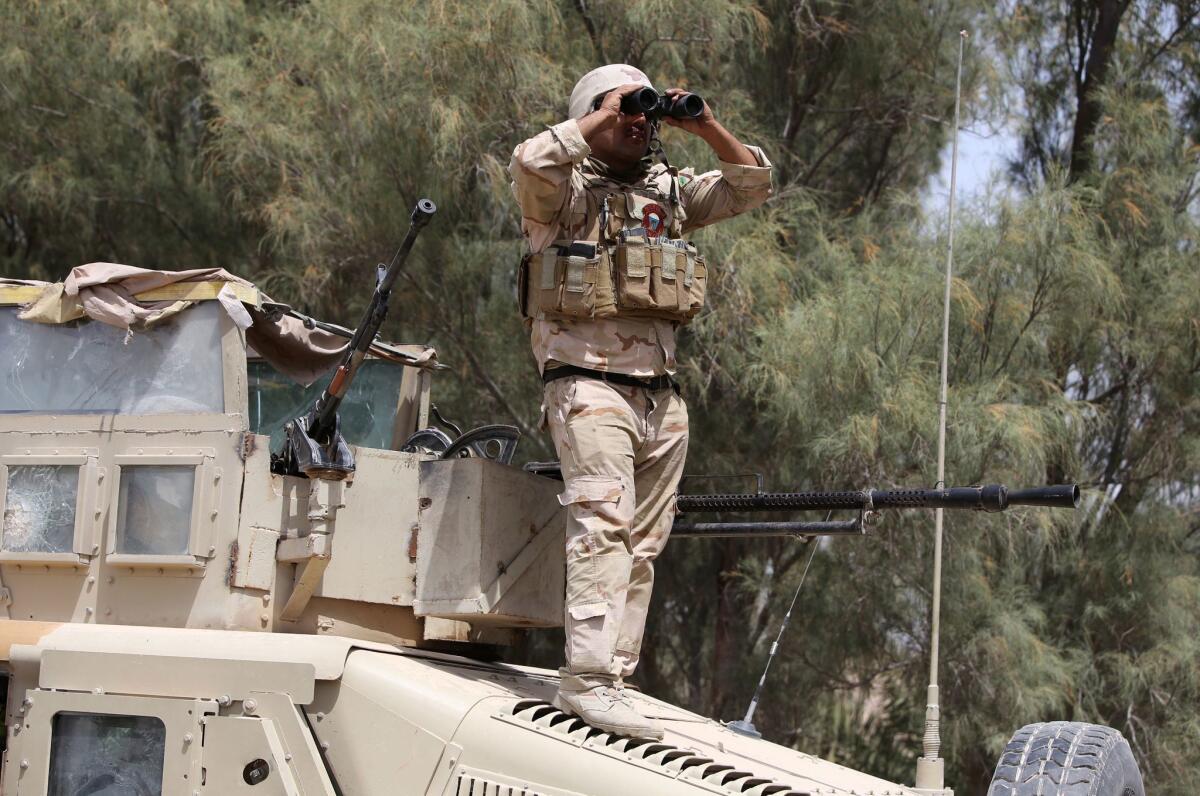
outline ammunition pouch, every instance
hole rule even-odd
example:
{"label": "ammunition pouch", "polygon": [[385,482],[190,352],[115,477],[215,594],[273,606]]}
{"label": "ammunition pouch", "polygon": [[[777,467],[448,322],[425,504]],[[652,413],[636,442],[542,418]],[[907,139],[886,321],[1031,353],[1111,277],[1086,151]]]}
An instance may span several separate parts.
{"label": "ammunition pouch", "polygon": [[704,259],[691,244],[681,239],[651,238],[641,228],[623,229],[617,236],[616,243],[608,246],[585,241],[556,242],[542,252],[524,256],[519,272],[518,291],[522,315],[529,318],[597,319],[611,317],[656,318],[686,323],[702,309],[705,300],[707,273]]}
{"label": "ammunition pouch", "polygon": [[614,298],[609,249],[592,242],[578,241],[574,242],[556,242],[542,252],[527,255],[522,259],[518,281],[518,288],[523,316],[533,318],[551,317],[572,318],[601,318],[614,316],[617,312]]}
{"label": "ammunition pouch", "polygon": [[557,241],[542,252],[524,256],[518,275],[518,296],[522,315],[527,318],[596,319],[614,317],[653,318],[686,323],[703,309],[707,283],[706,263],[694,246],[681,238],[685,213],[677,201],[678,185],[674,175],[663,173],[651,185],[618,187],[602,180],[595,181],[587,224],[571,233],[585,238],[573,241]]}

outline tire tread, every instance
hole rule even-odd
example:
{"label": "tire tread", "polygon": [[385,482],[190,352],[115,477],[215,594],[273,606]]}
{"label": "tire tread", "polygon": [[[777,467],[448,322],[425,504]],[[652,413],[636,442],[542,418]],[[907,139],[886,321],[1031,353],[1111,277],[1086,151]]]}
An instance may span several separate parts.
{"label": "tire tread", "polygon": [[[1013,734],[997,764],[987,796],[1144,796],[1139,774],[1136,788],[1127,785],[1112,794],[1098,790],[1112,778],[1106,776],[1106,766],[1114,756],[1126,757],[1136,776],[1136,767],[1126,741],[1118,731],[1108,727],[1078,722],[1055,721],[1026,725]],[[1127,767],[1125,760],[1113,760],[1111,764]]]}

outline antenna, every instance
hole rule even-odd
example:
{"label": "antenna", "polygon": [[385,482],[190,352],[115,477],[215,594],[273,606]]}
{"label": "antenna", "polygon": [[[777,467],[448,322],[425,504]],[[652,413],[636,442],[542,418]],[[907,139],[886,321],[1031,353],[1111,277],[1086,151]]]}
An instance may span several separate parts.
{"label": "antenna", "polygon": [[813,537],[808,537],[807,542],[812,545],[812,550],[804,569],[791,603],[783,619],[776,638],[772,645],[762,674],[743,720],[730,722],[726,726],[731,730],[740,734],[757,738],[761,738],[761,734],[757,730],[752,721],[753,716],[757,708],[771,664],[778,650],[779,644],[788,625],[799,595],[816,552],[818,545],[814,543]]}
{"label": "antenna", "polygon": [[[922,757],[918,758],[915,788],[933,793],[944,793],[944,761],[940,756],[940,713],[938,679],[942,566],[943,508],[938,508],[935,513],[934,567],[932,596],[930,669]],[[950,188],[947,229],[948,247],[945,278],[942,347],[941,351],[937,469],[937,489],[945,489],[945,446],[947,415],[949,324],[953,261],[954,225],[962,67],[967,31],[961,29],[957,71]]]}

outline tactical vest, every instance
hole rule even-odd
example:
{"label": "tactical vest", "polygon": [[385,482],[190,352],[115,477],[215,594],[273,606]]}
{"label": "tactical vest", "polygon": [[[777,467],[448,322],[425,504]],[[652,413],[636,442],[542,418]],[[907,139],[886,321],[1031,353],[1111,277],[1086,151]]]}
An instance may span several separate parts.
{"label": "tactical vest", "polygon": [[665,170],[654,169],[646,179],[632,186],[598,175],[586,162],[581,169],[586,183],[582,205],[571,210],[579,225],[569,230],[576,239],[555,241],[543,251],[524,256],[518,276],[518,294],[522,316],[529,318],[589,319],[617,317],[658,318],[687,324],[704,306],[707,273],[704,258],[681,235],[685,214],[680,202],[677,176]]}

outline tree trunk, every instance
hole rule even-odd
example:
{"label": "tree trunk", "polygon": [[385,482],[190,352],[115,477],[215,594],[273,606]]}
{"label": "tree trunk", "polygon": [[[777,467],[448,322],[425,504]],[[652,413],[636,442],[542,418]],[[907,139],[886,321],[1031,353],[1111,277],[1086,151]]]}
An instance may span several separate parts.
{"label": "tree trunk", "polygon": [[734,652],[737,646],[736,634],[737,616],[733,572],[737,559],[734,540],[721,540],[716,576],[717,604],[712,666],[712,679],[709,691],[707,713],[714,716],[720,715],[730,692],[729,686],[733,675]]}
{"label": "tree trunk", "polygon": [[1097,94],[1105,82],[1119,28],[1119,23],[1129,4],[1127,0],[1094,0],[1098,11],[1098,18],[1090,37],[1084,78],[1078,90],[1078,104],[1071,145],[1070,168],[1070,181],[1076,181],[1088,171],[1092,164],[1092,146],[1091,137],[1100,121],[1101,109]]}

